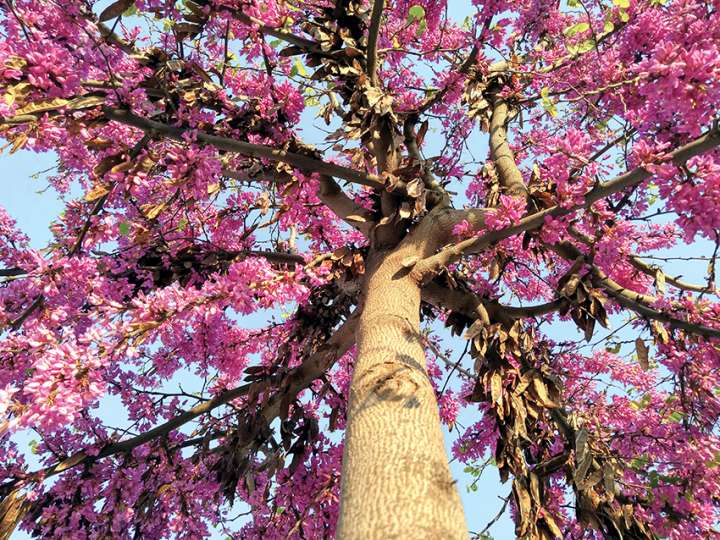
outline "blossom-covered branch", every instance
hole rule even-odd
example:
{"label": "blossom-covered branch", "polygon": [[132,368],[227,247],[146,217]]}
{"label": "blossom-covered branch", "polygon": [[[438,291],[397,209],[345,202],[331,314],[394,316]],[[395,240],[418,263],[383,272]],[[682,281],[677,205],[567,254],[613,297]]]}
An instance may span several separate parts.
{"label": "blossom-covered branch", "polygon": [[[470,238],[444,248],[438,253],[417,263],[412,271],[414,278],[421,282],[425,282],[442,269],[465,254],[476,253],[506,238],[528,231],[540,229],[548,218],[560,217],[581,209],[589,208],[596,202],[640,183],[652,177],[652,173],[644,167],[638,167],[626,173],[591,189],[583,198],[583,203],[571,207],[553,206],[520,219],[516,224],[502,229],[491,231],[477,238]],[[681,164],[693,157],[720,146],[720,129],[714,128],[695,140],[667,154],[665,161]]]}

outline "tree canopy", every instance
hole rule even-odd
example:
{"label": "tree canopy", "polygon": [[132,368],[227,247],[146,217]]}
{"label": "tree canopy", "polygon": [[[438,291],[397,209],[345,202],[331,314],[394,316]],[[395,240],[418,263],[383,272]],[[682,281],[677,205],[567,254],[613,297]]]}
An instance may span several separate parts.
{"label": "tree canopy", "polygon": [[[46,249],[35,250],[4,208],[0,211],[0,539],[19,526],[42,538],[204,538],[214,529],[235,538],[389,538],[382,531],[406,530],[409,537],[456,537],[465,524],[442,446],[441,422],[453,440],[451,453],[473,478],[491,465],[510,486],[507,504],[519,538],[705,539],[720,536],[720,313],[716,275],[720,230],[720,2],[716,0],[491,0],[487,1],[365,0],[1,0],[0,129],[5,153],[27,150],[56,156],[49,183],[66,201]],[[36,435],[29,446],[19,436],[29,429]]]}

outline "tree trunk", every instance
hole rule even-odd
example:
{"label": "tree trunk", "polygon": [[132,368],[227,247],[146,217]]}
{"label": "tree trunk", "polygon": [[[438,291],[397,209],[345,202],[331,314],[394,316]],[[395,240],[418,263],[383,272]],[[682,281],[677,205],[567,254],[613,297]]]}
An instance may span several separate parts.
{"label": "tree trunk", "polygon": [[341,512],[337,535],[341,540],[362,539],[466,539],[468,535],[461,502],[449,470],[435,395],[427,375],[425,358],[419,332],[420,289],[399,263],[418,249],[409,247],[391,252],[370,250],[363,292],[363,304],[356,335],[357,360],[350,389],[347,429],[342,474]]}

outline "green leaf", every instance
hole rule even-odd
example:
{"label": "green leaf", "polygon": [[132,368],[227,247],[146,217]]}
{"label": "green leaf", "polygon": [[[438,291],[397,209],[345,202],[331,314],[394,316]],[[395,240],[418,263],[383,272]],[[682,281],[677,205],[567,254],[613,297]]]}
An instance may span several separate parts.
{"label": "green leaf", "polygon": [[595,42],[594,38],[588,38],[580,43],[577,48],[577,52],[581,54],[585,53],[595,48]]}
{"label": "green leaf", "polygon": [[415,33],[419,37],[426,31],[427,27],[427,23],[425,17],[426,13],[423,7],[419,5],[415,5],[409,8],[406,22],[409,25],[416,21],[419,23]]}
{"label": "green leaf", "polygon": [[427,30],[427,23],[425,19],[422,19],[420,22],[416,31],[416,36],[419,37]]}
{"label": "green leaf", "polygon": [[680,477],[672,475],[659,475],[660,479],[664,483],[669,484],[676,485],[680,484],[683,480]]}
{"label": "green leaf", "polygon": [[654,488],[658,487],[659,483],[659,474],[655,471],[650,471],[648,475],[650,487]]}
{"label": "green leaf", "polygon": [[613,0],[613,4],[618,7],[624,9],[626,9],[630,7],[630,5],[629,0]]}
{"label": "green leaf", "polygon": [[120,222],[118,226],[119,231],[122,236],[126,236],[129,234],[130,230],[130,226],[128,222]]}
{"label": "green leaf", "polygon": [[639,400],[630,402],[630,406],[635,410],[641,410],[645,409],[649,406],[650,402],[650,396],[646,394]]}
{"label": "green leaf", "polygon": [[675,422],[681,422],[684,416],[683,412],[678,411],[674,411],[674,412],[670,414],[669,419]]}
{"label": "green leaf", "polygon": [[140,12],[139,11],[135,5],[134,2],[129,8],[125,10],[122,14],[123,17],[127,17],[136,15]]}
{"label": "green leaf", "polygon": [[308,73],[304,66],[300,60],[301,59],[296,59],[291,69],[290,74],[292,78],[298,74],[303,77],[307,77]]}
{"label": "green leaf", "polygon": [[604,33],[609,33],[613,31],[615,27],[613,23],[613,22],[608,20],[608,21],[605,22],[604,27]]}
{"label": "green leaf", "polygon": [[425,11],[423,7],[419,5],[413,5],[408,11],[407,22],[410,23],[410,22],[423,20],[425,17]]}
{"label": "green leaf", "polygon": [[558,113],[557,114],[557,109],[554,102],[549,98],[549,87],[543,87],[540,92],[542,106],[552,117],[556,117]]}
{"label": "green leaf", "polygon": [[619,15],[622,22],[628,22],[629,20],[629,16],[628,12],[622,9],[619,11]]}
{"label": "green leaf", "polygon": [[590,29],[590,25],[586,22],[582,22],[571,26],[563,30],[563,34],[568,37],[571,37],[579,33],[585,32]]}
{"label": "green leaf", "polygon": [[567,3],[568,7],[576,8],[581,6],[579,0],[568,0]]}
{"label": "green leaf", "polygon": [[660,190],[658,188],[657,184],[653,182],[648,182],[647,188],[648,192],[648,205],[652,206],[652,205],[656,203],[660,194]]}

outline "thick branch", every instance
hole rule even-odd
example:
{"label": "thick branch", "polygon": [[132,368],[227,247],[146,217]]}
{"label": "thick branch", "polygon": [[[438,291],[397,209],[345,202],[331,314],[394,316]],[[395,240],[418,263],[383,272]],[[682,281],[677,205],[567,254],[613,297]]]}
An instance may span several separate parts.
{"label": "thick branch", "polygon": [[411,158],[420,164],[422,176],[425,186],[429,190],[436,190],[442,193],[445,197],[448,195],[429,169],[426,162],[422,157],[418,143],[418,136],[415,132],[414,128],[418,118],[417,115],[410,115],[403,124],[404,143]]}
{"label": "thick branch", "polygon": [[371,17],[370,25],[368,33],[368,40],[366,52],[367,58],[367,73],[373,85],[377,86],[378,82],[377,73],[377,45],[381,21],[384,8],[384,0],[374,0]]}
{"label": "thick branch", "polygon": [[668,314],[659,310],[650,307],[640,302],[633,299],[634,293],[623,288],[616,283],[610,280],[598,278],[598,282],[611,294],[618,304],[639,314],[647,318],[666,323],[672,328],[678,328],[690,333],[710,338],[720,338],[720,329],[716,329],[675,318]]}
{"label": "thick branch", "polygon": [[235,140],[185,128],[175,127],[155,121],[137,116],[125,110],[104,108],[104,114],[109,119],[138,128],[149,133],[161,135],[177,141],[184,141],[183,134],[194,132],[197,140],[221,150],[238,153],[257,158],[263,158],[276,162],[286,163],[300,170],[311,173],[315,172],[344,179],[359,184],[382,189],[384,182],[380,177],[303,155],[262,145]]}
{"label": "thick branch", "polygon": [[270,262],[286,264],[304,264],[305,260],[303,256],[298,254],[268,251],[258,251],[250,250],[252,251],[242,252],[240,254],[245,254],[251,257],[259,257],[264,258]]}
{"label": "thick branch", "polygon": [[13,277],[27,274],[27,272],[21,268],[17,267],[11,267],[13,268],[0,269],[0,277]]}
{"label": "thick branch", "polygon": [[[374,225],[372,213],[357,204],[346,194],[342,190],[332,177],[327,175],[320,175],[320,187],[318,197],[335,215],[368,237],[371,229]],[[239,171],[223,168],[222,175],[248,182],[259,181],[281,184],[288,184],[291,180],[291,174],[272,175],[262,174],[250,176]]]}
{"label": "thick branch", "polygon": [[512,320],[540,316],[558,311],[568,302],[563,299],[558,299],[542,304],[530,306],[509,306],[501,304],[495,300],[484,299],[468,290],[456,289],[450,289],[436,283],[431,282],[422,289],[422,299],[438,308],[442,308],[457,312],[471,319],[477,319],[480,306],[484,308],[491,320],[507,323]]}
{"label": "thick branch", "polygon": [[370,231],[374,225],[372,213],[357,204],[341,190],[340,186],[329,176],[322,175],[320,178],[320,188],[319,197],[323,203],[341,219],[364,234],[368,238],[370,234]]}
{"label": "thick branch", "polygon": [[526,197],[528,191],[507,140],[507,126],[510,109],[507,104],[502,98],[496,97],[491,118],[490,129],[490,156],[494,163],[503,192],[508,195]]}
{"label": "thick branch", "polygon": [[[502,240],[524,232],[540,229],[548,217],[560,217],[581,209],[590,207],[593,203],[646,180],[653,175],[641,166],[610,181],[600,184],[585,195],[583,203],[568,208],[557,205],[527,216],[511,227],[489,232],[480,237],[468,239],[446,247],[436,254],[417,263],[412,272],[413,277],[422,283],[426,283],[443,268],[457,260],[464,254],[477,253]],[[668,160],[678,164],[683,163],[692,157],[714,148],[720,145],[720,129],[716,127],[699,138],[675,150],[668,155]]]}

